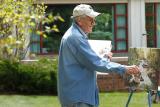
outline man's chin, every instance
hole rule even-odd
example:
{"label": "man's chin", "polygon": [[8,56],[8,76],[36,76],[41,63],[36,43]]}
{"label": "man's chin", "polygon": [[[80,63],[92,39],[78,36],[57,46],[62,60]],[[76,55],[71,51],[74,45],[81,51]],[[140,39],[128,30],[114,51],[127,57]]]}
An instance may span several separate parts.
{"label": "man's chin", "polygon": [[91,30],[89,31],[88,32],[88,33],[92,33],[92,30]]}

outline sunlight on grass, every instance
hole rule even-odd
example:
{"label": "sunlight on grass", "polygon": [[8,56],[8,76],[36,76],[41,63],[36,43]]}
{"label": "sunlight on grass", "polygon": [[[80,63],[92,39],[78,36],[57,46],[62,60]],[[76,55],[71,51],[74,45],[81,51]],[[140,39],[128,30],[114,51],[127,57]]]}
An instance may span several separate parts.
{"label": "sunlight on grass", "polygon": [[[0,95],[0,107],[60,107],[60,105],[57,96],[48,96],[28,95],[29,96],[21,95]],[[100,106],[98,107],[125,107],[128,97],[129,93],[109,92],[105,92],[107,93],[100,93]],[[138,92],[140,93],[134,93],[132,97],[131,101],[129,105],[129,107],[148,107],[147,100],[147,93],[143,92]],[[153,104],[152,107],[160,107],[160,104]]]}
{"label": "sunlight on grass", "polygon": [[31,96],[15,95],[1,95],[0,98],[0,107],[60,107],[58,100],[56,96]]}

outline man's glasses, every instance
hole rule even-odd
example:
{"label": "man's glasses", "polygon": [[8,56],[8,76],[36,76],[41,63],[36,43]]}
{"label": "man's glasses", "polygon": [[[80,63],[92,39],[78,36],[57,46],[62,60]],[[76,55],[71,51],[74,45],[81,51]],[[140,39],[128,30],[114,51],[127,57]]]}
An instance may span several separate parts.
{"label": "man's glasses", "polygon": [[88,17],[88,18],[92,25],[95,25],[96,20],[95,19],[95,18]]}

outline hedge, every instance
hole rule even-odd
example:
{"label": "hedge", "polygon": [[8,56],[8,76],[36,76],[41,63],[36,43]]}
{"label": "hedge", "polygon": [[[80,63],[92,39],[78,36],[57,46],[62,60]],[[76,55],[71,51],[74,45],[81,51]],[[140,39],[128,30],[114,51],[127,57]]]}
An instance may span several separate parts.
{"label": "hedge", "polygon": [[57,58],[53,60],[45,59],[40,59],[40,60],[35,62],[29,63],[16,62],[2,59],[0,61],[0,92],[9,92],[14,93],[33,94],[57,94],[57,61],[58,63]]}

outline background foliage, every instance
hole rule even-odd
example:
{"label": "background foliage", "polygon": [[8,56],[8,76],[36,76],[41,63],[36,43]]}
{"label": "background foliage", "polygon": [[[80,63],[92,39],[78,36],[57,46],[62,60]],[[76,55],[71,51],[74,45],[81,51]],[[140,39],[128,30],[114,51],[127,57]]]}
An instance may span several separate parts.
{"label": "background foliage", "polygon": [[[55,16],[49,13],[47,15],[45,11],[46,11],[47,5],[46,7],[43,3],[41,4],[34,4],[36,0],[0,0],[0,46],[0,56],[4,58],[13,59],[23,59],[27,53],[30,42],[30,37],[31,33],[36,33],[40,36],[47,37],[45,32],[51,32],[49,31],[59,32],[59,31],[56,25],[54,23],[52,26],[48,26],[48,25],[56,20],[65,21],[59,15]],[[42,30],[41,25],[44,25],[44,27]]]}
{"label": "background foliage", "polygon": [[56,58],[52,60],[45,59],[41,59],[38,61],[37,61],[30,63],[26,63],[11,61],[4,59],[6,60],[0,60],[0,90],[1,92],[5,92],[29,94],[56,94],[57,92],[57,79],[56,75],[57,71],[57,58]]}

